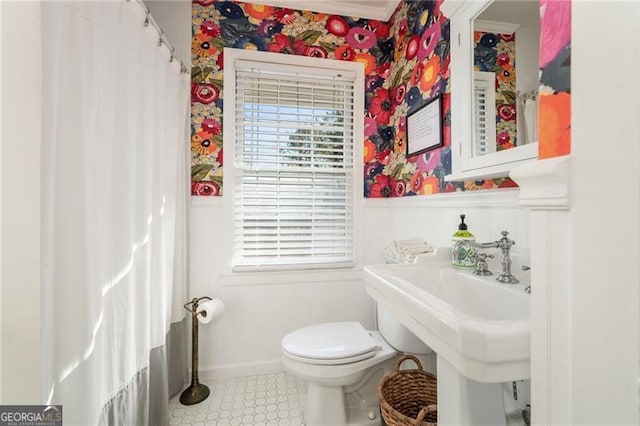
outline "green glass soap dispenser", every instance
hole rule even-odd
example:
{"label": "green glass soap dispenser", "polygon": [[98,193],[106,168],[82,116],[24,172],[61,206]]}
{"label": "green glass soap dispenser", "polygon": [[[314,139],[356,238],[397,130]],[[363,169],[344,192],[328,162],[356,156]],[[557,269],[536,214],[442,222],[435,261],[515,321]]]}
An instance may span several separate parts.
{"label": "green glass soap dispenser", "polygon": [[460,215],[461,222],[458,227],[458,231],[453,234],[452,238],[451,261],[451,265],[456,268],[467,269],[474,269],[477,263],[477,259],[476,250],[468,243],[475,241],[475,238],[472,233],[468,231],[467,226],[464,222],[466,216],[463,214]]}

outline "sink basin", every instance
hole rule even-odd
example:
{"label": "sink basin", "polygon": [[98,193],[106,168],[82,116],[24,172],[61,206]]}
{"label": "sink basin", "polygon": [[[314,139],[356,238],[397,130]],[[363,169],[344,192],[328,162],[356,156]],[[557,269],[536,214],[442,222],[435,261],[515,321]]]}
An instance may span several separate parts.
{"label": "sink basin", "polygon": [[364,276],[367,293],[428,345],[462,375],[477,382],[494,383],[530,378],[530,295],[523,290],[530,284],[529,272],[520,271],[519,264],[521,260],[515,255],[512,270],[522,284],[502,284],[494,280],[501,267],[495,260],[489,266],[495,275],[484,277],[477,276],[468,271],[456,270],[449,265],[449,249],[436,249],[433,256],[421,257],[420,263],[372,265],[364,268]]}

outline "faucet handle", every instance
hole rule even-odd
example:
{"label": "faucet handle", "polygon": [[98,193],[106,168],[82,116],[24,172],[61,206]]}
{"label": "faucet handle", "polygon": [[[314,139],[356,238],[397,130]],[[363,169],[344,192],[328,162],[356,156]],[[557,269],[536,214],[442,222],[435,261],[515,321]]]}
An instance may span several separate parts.
{"label": "faucet handle", "polygon": [[479,261],[486,261],[486,258],[494,258],[494,255],[483,252],[478,252],[477,255]]}
{"label": "faucet handle", "polygon": [[499,246],[501,246],[501,248],[509,248],[516,244],[516,242],[515,241],[508,238],[509,232],[505,230],[501,232],[502,237],[498,242]]}
{"label": "faucet handle", "polygon": [[488,254],[480,251],[477,255],[477,262],[476,267],[473,272],[473,274],[483,276],[492,275],[492,272],[488,268],[486,260],[487,257],[492,258],[495,256],[492,254]]}

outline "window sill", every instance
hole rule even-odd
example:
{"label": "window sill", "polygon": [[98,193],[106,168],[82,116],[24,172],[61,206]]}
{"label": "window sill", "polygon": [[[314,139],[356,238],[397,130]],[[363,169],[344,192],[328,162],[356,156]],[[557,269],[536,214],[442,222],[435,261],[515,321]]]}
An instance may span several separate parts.
{"label": "window sill", "polygon": [[339,281],[358,281],[362,280],[362,267],[356,266],[357,267],[346,269],[325,269],[293,270],[287,271],[233,272],[221,274],[220,280],[221,286],[245,286],[306,283],[332,282]]}

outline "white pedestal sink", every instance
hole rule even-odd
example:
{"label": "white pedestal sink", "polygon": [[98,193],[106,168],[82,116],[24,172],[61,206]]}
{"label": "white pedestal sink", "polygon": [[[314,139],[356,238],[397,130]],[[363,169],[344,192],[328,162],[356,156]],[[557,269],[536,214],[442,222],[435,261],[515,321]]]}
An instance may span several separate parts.
{"label": "white pedestal sink", "polygon": [[[523,290],[531,283],[527,272],[520,272],[517,257],[512,268],[522,283],[515,285],[497,283],[494,276],[483,277],[475,276],[469,271],[456,270],[449,265],[449,249],[438,249],[433,256],[422,257],[421,263],[373,265],[364,268],[364,277],[368,294],[435,351],[438,356],[438,406],[439,424],[505,425],[505,415],[501,383],[530,378],[530,295]],[[499,273],[499,265],[490,263],[490,269]]]}
{"label": "white pedestal sink", "polygon": [[502,383],[481,383],[465,377],[443,358],[438,355],[437,362],[438,392],[438,425],[481,425],[502,426],[506,425],[505,409]]}

